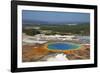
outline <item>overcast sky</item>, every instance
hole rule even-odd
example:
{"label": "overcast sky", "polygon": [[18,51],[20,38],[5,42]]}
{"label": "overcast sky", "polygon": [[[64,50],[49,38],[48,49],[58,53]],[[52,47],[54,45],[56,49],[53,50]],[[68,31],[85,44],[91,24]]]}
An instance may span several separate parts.
{"label": "overcast sky", "polygon": [[41,23],[43,22],[47,23],[45,22],[50,23],[62,23],[75,22],[85,22],[83,23],[88,22],[90,22],[90,14],[88,13],[82,13],[68,12],[60,12],[46,11],[39,11],[27,10],[23,10],[22,13],[22,17],[23,23],[29,22],[27,23],[32,22],[32,23],[36,22],[34,23],[38,22],[36,23],[41,22]]}

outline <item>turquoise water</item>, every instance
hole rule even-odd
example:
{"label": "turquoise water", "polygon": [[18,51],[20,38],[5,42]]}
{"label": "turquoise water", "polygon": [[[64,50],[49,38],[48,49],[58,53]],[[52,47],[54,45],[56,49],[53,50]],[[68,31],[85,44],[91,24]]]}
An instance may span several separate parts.
{"label": "turquoise water", "polygon": [[48,49],[55,50],[69,50],[79,48],[79,45],[67,43],[49,43],[48,45]]}

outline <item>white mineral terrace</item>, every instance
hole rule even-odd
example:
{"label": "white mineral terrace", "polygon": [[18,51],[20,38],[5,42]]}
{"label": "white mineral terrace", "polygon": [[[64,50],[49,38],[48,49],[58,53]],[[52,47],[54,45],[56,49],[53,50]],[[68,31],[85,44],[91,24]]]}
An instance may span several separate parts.
{"label": "white mineral terrace", "polygon": [[47,61],[64,61],[69,60],[65,57],[67,56],[63,54],[58,54],[57,56],[53,57],[47,59]]}
{"label": "white mineral terrace", "polygon": [[72,39],[76,36],[72,35],[68,36],[70,35],[50,35],[38,34],[34,36],[29,36],[25,34],[23,34],[23,42],[30,43],[41,43],[39,44],[45,43],[49,40],[79,40],[77,39]]}

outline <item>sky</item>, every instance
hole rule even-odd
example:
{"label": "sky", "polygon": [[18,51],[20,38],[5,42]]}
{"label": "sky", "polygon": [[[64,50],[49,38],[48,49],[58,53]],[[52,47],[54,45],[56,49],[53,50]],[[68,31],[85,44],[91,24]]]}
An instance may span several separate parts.
{"label": "sky", "polygon": [[27,10],[22,10],[22,21],[25,25],[25,23],[30,23],[28,24],[32,23],[36,23],[43,24],[41,23],[54,24],[69,23],[77,23],[77,22],[81,23],[85,23],[90,22],[90,14],[88,13],[82,13],[68,12],[61,12],[47,11],[41,11]]}

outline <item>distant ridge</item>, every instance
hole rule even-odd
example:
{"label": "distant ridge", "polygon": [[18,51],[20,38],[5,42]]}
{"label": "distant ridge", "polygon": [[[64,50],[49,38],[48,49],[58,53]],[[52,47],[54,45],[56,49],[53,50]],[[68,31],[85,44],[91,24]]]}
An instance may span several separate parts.
{"label": "distant ridge", "polygon": [[78,22],[80,21],[72,22],[52,22],[40,21],[36,20],[32,21],[26,20],[22,20],[22,23],[25,24],[34,24],[32,25],[37,24],[44,24],[45,25],[46,24],[51,25],[55,25],[55,24],[59,25],[63,25],[74,24],[89,24],[89,22]]}

